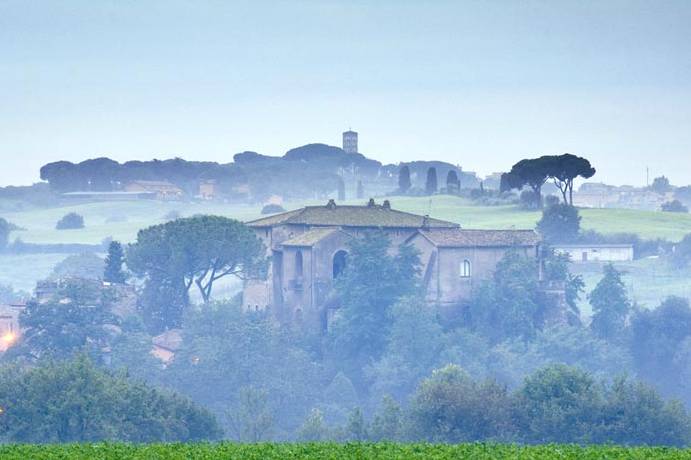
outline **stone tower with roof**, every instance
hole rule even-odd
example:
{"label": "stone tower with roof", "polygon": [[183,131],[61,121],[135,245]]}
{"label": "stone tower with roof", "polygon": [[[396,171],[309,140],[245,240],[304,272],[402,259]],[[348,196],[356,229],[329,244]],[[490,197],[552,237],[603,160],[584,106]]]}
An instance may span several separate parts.
{"label": "stone tower with roof", "polygon": [[343,150],[347,153],[358,153],[358,133],[351,130],[347,130],[349,131],[343,132]]}

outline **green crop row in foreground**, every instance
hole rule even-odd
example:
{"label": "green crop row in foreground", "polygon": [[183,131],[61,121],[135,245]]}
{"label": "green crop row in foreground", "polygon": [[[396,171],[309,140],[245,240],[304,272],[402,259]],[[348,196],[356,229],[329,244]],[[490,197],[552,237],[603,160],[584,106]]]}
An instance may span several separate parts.
{"label": "green crop row in foreground", "polygon": [[343,444],[327,443],[279,444],[243,444],[229,443],[207,444],[164,444],[136,445],[108,443],[90,444],[42,445],[0,445],[0,458],[4,460],[24,459],[97,459],[101,460],[116,459],[205,459],[335,459],[455,459],[466,458],[475,460],[488,459],[668,459],[691,459],[691,449],[678,449],[658,447],[578,446],[564,445],[523,446],[488,444],[467,444],[457,445],[423,444],[359,443]]}

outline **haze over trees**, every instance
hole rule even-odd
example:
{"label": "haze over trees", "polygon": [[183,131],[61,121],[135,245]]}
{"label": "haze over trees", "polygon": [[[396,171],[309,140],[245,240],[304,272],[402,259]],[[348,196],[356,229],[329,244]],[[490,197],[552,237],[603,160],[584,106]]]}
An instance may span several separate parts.
{"label": "haze over trees", "polygon": [[[107,298],[85,285],[70,287],[45,304],[31,304],[21,320],[27,339],[2,358],[4,362],[31,362],[36,369],[44,369],[43,356],[61,360],[83,353],[93,357],[93,365],[112,370],[127,367],[129,376],[174,390],[209,410],[232,440],[303,440],[490,441],[531,442],[542,439],[566,442],[662,443],[679,446],[689,442],[688,414],[682,405],[664,398],[685,395],[686,376],[691,372],[691,331],[687,304],[671,301],[656,315],[631,313],[620,334],[632,341],[603,337],[576,320],[552,326],[545,320],[554,304],[543,292],[531,261],[514,251],[507,254],[491,281],[480,287],[461,315],[444,316],[427,304],[420,290],[419,256],[409,245],[396,248],[380,232],[352,240],[345,270],[337,277],[334,302],[342,305],[326,336],[307,333],[298,327],[279,324],[266,312],[244,311],[239,299],[203,303],[180,311],[180,323],[146,330],[139,315],[118,319],[111,314]],[[135,244],[154,238],[159,244],[137,248],[174,262],[205,248],[185,240],[185,235],[201,230],[204,225],[174,227],[175,221],[162,225]],[[151,356],[151,334],[179,326],[183,343],[165,367]],[[552,255],[545,261],[544,280],[566,283],[568,303],[583,291],[578,278],[570,274],[566,258]],[[146,430],[137,438],[124,427],[112,430],[109,439],[192,439],[185,431],[167,430],[170,417],[160,421],[156,434]],[[665,375],[664,396],[642,383],[611,378],[627,372],[651,379]],[[171,278],[166,274],[152,284],[164,312],[166,295],[179,295],[167,288]],[[212,418],[192,412],[205,431],[194,438],[216,436]],[[55,393],[50,405],[69,408],[78,395]],[[36,426],[48,426],[53,422],[38,415],[31,419]],[[160,276],[152,266],[151,271],[135,272],[135,276]],[[62,385],[59,375],[45,371],[52,383]],[[667,334],[667,324],[677,324],[674,334]],[[69,436],[93,436],[86,430]],[[230,242],[242,254],[244,245]],[[79,370],[90,379],[91,371]],[[549,366],[556,361],[567,366]],[[577,306],[570,315],[578,317]]]}
{"label": "haze over trees", "polygon": [[340,315],[333,327],[332,337],[336,350],[340,350],[342,360],[345,366],[360,362],[368,357],[377,358],[383,350],[389,324],[390,308],[399,297],[411,293],[415,288],[420,263],[417,252],[410,246],[401,246],[394,257],[389,254],[390,241],[383,232],[376,232],[359,239],[353,239],[349,246],[349,262],[336,281],[336,292],[342,305]]}
{"label": "haze over trees", "polygon": [[536,227],[537,231],[541,234],[545,241],[550,244],[559,243],[568,243],[573,242],[578,238],[580,231],[580,224],[581,218],[579,214],[578,209],[568,204],[558,203],[546,207],[543,211],[542,216]]}

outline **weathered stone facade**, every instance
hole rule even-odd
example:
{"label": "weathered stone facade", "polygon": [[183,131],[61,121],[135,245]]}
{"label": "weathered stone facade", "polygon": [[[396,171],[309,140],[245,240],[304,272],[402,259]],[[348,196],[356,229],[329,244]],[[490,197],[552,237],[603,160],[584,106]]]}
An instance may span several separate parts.
{"label": "weathered stone facade", "polygon": [[509,249],[514,248],[536,259],[535,269],[539,270],[539,240],[534,231],[508,230],[498,231],[466,230],[454,223],[394,210],[387,201],[380,205],[371,200],[366,206],[340,206],[331,200],[326,206],[312,206],[249,222],[267,249],[270,265],[266,279],[255,279],[244,281],[243,302],[247,310],[271,310],[276,319],[282,322],[298,322],[310,327],[325,329],[333,310],[338,307],[333,295],[333,282],[347,262],[348,241],[374,229],[382,229],[391,241],[392,252],[402,243],[412,244],[420,251],[424,284],[429,302],[444,307],[457,305],[468,299],[474,287],[481,281],[490,277],[497,263]]}

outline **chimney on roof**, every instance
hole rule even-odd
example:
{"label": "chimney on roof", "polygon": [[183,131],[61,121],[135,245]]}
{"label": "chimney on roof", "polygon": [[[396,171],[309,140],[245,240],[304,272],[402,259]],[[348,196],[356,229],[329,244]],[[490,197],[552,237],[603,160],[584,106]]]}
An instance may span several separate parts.
{"label": "chimney on roof", "polygon": [[326,206],[327,209],[334,209],[336,208],[336,204],[334,199],[329,199],[329,200]]}
{"label": "chimney on roof", "polygon": [[376,204],[373,198],[370,198],[367,204],[367,207],[374,207]]}
{"label": "chimney on roof", "polygon": [[430,220],[428,215],[424,215],[423,217],[422,224],[422,228],[425,229],[429,229],[430,224]]}
{"label": "chimney on roof", "polygon": [[383,204],[383,208],[386,209],[390,210],[391,209],[391,205],[389,200],[384,200]]}

